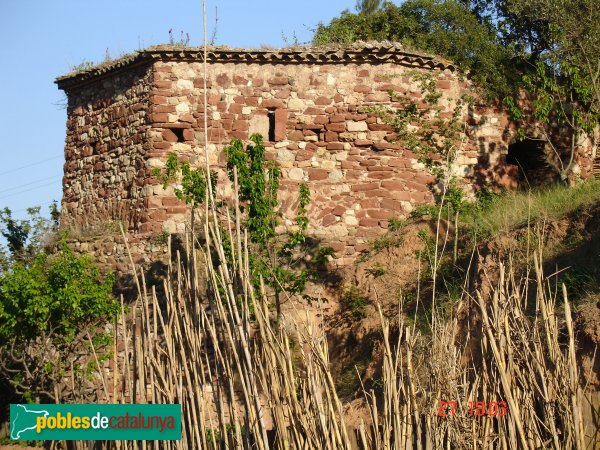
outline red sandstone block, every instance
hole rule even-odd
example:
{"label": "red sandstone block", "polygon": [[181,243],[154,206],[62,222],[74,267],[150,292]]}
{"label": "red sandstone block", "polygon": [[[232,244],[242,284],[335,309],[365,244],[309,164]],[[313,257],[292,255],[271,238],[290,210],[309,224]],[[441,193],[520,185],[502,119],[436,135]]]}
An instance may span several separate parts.
{"label": "red sandstone block", "polygon": [[147,222],[142,224],[139,229],[140,233],[157,233],[161,231],[162,231],[162,227],[161,223],[159,223]]}
{"label": "red sandstone block", "polygon": [[152,210],[148,215],[148,217],[152,220],[159,221],[163,221],[167,219],[168,217],[164,210]]}
{"label": "red sandstone block", "polygon": [[218,75],[217,74],[216,81],[219,86],[227,88],[231,85],[231,80],[227,74],[223,73],[222,73]]}
{"label": "red sandstone block", "polygon": [[360,161],[360,165],[366,167],[372,166],[376,166],[377,165],[377,161],[370,159],[365,159]]}
{"label": "red sandstone block", "polygon": [[354,145],[358,147],[365,147],[370,146],[374,143],[373,142],[372,140],[358,140],[358,139],[354,141]]}
{"label": "red sandstone block", "polygon": [[229,105],[228,112],[232,114],[240,114],[242,113],[243,105],[239,103],[233,103]]}
{"label": "red sandstone block", "polygon": [[344,250],[345,248],[345,244],[340,242],[332,242],[334,243],[329,243],[328,246],[329,246],[336,252],[340,252]]}
{"label": "red sandstone block", "polygon": [[209,96],[208,97],[208,104],[212,106],[216,106],[220,101],[221,100],[221,96],[218,94],[214,94]]}
{"label": "red sandstone block", "polygon": [[239,75],[234,75],[233,79],[233,83],[237,85],[246,85],[248,80],[244,77]]}
{"label": "red sandstone block", "polygon": [[155,113],[151,115],[151,122],[167,122],[168,120],[168,114],[164,113]]}
{"label": "red sandstone block", "polygon": [[386,91],[403,92],[404,90],[401,86],[390,83],[386,83],[379,85],[377,88],[378,91]]}
{"label": "red sandstone block", "polygon": [[153,86],[158,89],[161,89],[170,90],[172,86],[172,81],[168,80],[156,80],[153,82]]}
{"label": "red sandstone block", "polygon": [[359,220],[359,226],[370,227],[377,227],[379,224],[377,219],[367,218],[363,218]]}
{"label": "red sandstone block", "polygon": [[378,199],[372,198],[367,198],[369,199],[364,199],[360,201],[361,208],[366,209],[375,208],[379,208],[380,203]]}
{"label": "red sandstone block", "polygon": [[291,130],[288,135],[288,139],[292,141],[302,141],[303,139],[303,135],[302,131],[298,130]]}
{"label": "red sandstone block", "polygon": [[155,113],[171,113],[176,111],[176,109],[174,105],[156,105],[152,107],[152,112]]}
{"label": "red sandstone block", "polygon": [[368,126],[369,130],[372,131],[386,131],[391,132],[393,131],[391,127],[385,124],[369,123]]}
{"label": "red sandstone block", "polygon": [[344,214],[346,210],[346,208],[345,207],[341,205],[338,205],[333,209],[332,214],[333,214],[337,216],[340,216]]}
{"label": "red sandstone block", "polygon": [[329,123],[329,119],[327,115],[319,115],[314,118],[314,123],[317,124],[325,124]]}
{"label": "red sandstone block", "polygon": [[150,99],[153,104],[158,105],[166,105],[167,103],[167,97],[158,95],[152,95]]}
{"label": "red sandstone block", "polygon": [[161,208],[162,206],[162,202],[160,197],[153,196],[145,199],[145,204],[147,208],[152,209],[157,208]]}
{"label": "red sandstone block", "polygon": [[358,71],[358,76],[361,77],[369,77],[370,75],[369,70],[365,69],[363,69]]}
{"label": "red sandstone block", "polygon": [[410,201],[412,197],[410,192],[408,191],[393,191],[395,192],[390,192],[390,196],[394,199],[400,201]]}
{"label": "red sandstone block", "polygon": [[259,105],[259,97],[253,96],[248,96],[250,97],[245,97],[245,102],[247,106],[251,106],[255,107]]}
{"label": "red sandstone block", "polygon": [[344,97],[341,94],[337,93],[339,94],[335,94],[334,98],[334,102],[337,103],[341,103],[344,101]]}
{"label": "red sandstone block", "polygon": [[157,150],[166,150],[171,148],[171,143],[167,142],[158,141],[154,141],[153,144],[153,148]]}
{"label": "red sandstone block", "polygon": [[336,218],[335,216],[330,214],[330,215],[325,216],[322,221],[322,226],[326,226],[325,227],[333,224],[336,222]]}
{"label": "red sandstone block", "polygon": [[195,120],[192,114],[187,113],[185,114],[181,114],[179,117],[179,121],[182,122],[193,124],[195,123]]}
{"label": "red sandstone block", "polygon": [[356,166],[357,168],[357,163],[351,161],[345,160],[341,162],[341,168],[344,169],[354,169]]}
{"label": "red sandstone block", "polygon": [[277,91],[275,95],[276,98],[279,99],[285,99],[289,98],[290,94],[290,90],[288,89],[282,89],[278,91]]}
{"label": "red sandstone block", "polygon": [[[203,89],[204,87],[204,79],[202,78],[195,78],[193,82],[194,83],[194,87],[197,88]],[[206,84],[207,88],[208,88],[212,87],[212,83],[211,80],[207,80]]]}
{"label": "red sandstone block", "polygon": [[338,133],[331,131],[326,131],[324,137],[325,142],[339,141],[338,140]]}
{"label": "red sandstone block", "polygon": [[309,180],[314,181],[322,180],[327,179],[328,175],[328,174],[327,170],[323,169],[308,168],[308,172]]}
{"label": "red sandstone block", "polygon": [[398,190],[404,190],[405,188],[405,182],[403,181],[389,180],[384,180],[386,181],[382,181],[381,186],[384,189],[393,190],[391,191]]}
{"label": "red sandstone block", "polygon": [[185,205],[182,201],[175,197],[161,197],[162,205],[167,207],[180,206]]}
{"label": "red sandstone block", "polygon": [[451,85],[450,81],[446,80],[437,80],[437,87],[440,89],[450,89]]}
{"label": "red sandstone block", "polygon": [[366,85],[358,85],[353,88],[354,92],[363,93],[370,93],[372,89],[370,86]]}
{"label": "red sandstone block", "polygon": [[246,120],[235,120],[233,123],[232,130],[248,131],[249,127],[248,121]]}
{"label": "red sandstone block", "polygon": [[282,108],[283,104],[281,100],[269,99],[267,99],[263,101],[261,106],[268,109],[273,108],[273,109],[278,108]]}
{"label": "red sandstone block", "polygon": [[193,129],[184,129],[183,132],[183,136],[185,141],[193,141],[195,138],[195,134]]}
{"label": "red sandstone block", "polygon": [[236,138],[242,140],[247,140],[248,138],[248,131],[246,130],[233,130],[228,133],[228,137],[231,138]]}
{"label": "red sandstone block", "polygon": [[371,218],[378,219],[390,219],[395,217],[398,215],[398,211],[393,211],[379,210],[375,209],[373,210],[368,210],[367,213]]}
{"label": "red sandstone block", "polygon": [[326,145],[327,150],[343,150],[344,148],[344,144],[341,143],[331,142]]}
{"label": "red sandstone block", "polygon": [[307,107],[304,112],[304,114],[309,115],[323,115],[325,114],[325,110],[321,108],[313,107]]}
{"label": "red sandstone block", "polygon": [[346,126],[344,122],[340,122],[342,123],[330,123],[325,126],[328,131],[339,132],[345,132],[346,130]]}
{"label": "red sandstone block", "polygon": [[296,161],[306,161],[311,159],[314,154],[314,151],[304,150],[299,150],[296,154]]}
{"label": "red sandstone block", "polygon": [[398,210],[402,210],[402,206],[400,202],[401,201],[394,200],[387,198],[383,198],[381,201],[380,207],[385,209]]}
{"label": "red sandstone block", "polygon": [[178,141],[178,138],[174,132],[170,129],[164,129],[162,132],[162,137],[166,142],[170,142],[173,143]]}
{"label": "red sandstone block", "polygon": [[332,100],[329,98],[325,96],[321,96],[317,98],[314,101],[316,105],[324,106],[329,105],[332,103]]}
{"label": "red sandstone block", "polygon": [[271,85],[287,85],[288,83],[288,77],[284,76],[278,76],[268,79],[268,83]]}
{"label": "red sandstone block", "polygon": [[376,190],[366,191],[364,192],[364,196],[370,198],[380,198],[389,197],[390,195],[389,191],[382,189],[374,189]]}
{"label": "red sandstone block", "polygon": [[420,183],[428,185],[434,183],[435,183],[436,179],[435,177],[427,173],[417,173],[415,176],[415,182]]}
{"label": "red sandstone block", "polygon": [[275,112],[275,128],[274,132],[276,141],[281,141],[286,139],[286,125],[288,113],[287,109],[277,109]]}
{"label": "red sandstone block", "polygon": [[367,166],[367,171],[371,171],[390,172],[394,170],[391,167],[383,166],[370,165],[372,166]]}
{"label": "red sandstone block", "polygon": [[331,123],[334,123],[345,122],[345,115],[343,114],[332,114],[329,119]]}
{"label": "red sandstone block", "polygon": [[371,180],[385,180],[393,178],[396,174],[390,171],[378,171],[372,172],[372,171],[367,173],[367,178]]}
{"label": "red sandstone block", "polygon": [[379,188],[379,185],[376,181],[372,183],[355,184],[351,186],[351,190],[355,192],[360,191],[367,191],[374,190]]}

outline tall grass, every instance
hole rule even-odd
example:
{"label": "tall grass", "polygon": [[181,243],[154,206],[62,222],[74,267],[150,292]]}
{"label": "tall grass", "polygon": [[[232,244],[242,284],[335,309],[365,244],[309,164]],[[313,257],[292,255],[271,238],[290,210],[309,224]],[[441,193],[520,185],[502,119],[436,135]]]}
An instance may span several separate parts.
{"label": "tall grass", "polygon": [[[302,306],[298,303],[293,314],[285,314],[278,325],[273,319],[265,289],[255,291],[250,279],[247,237],[237,217],[223,228],[209,211],[204,220],[205,245],[196,249],[188,241],[186,262],[176,254],[164,282],[164,295],[159,298],[154,288],[149,288],[140,272],[135,274],[139,294],[128,319],[123,315],[115,332],[115,353],[110,368],[101,371],[101,402],[180,403],[183,414],[182,440],[169,442],[110,442],[94,444],[103,448],[296,449],[351,449],[524,448],[584,449],[585,435],[591,433],[582,419],[582,396],[575,358],[575,340],[567,292],[555,293],[545,281],[538,254],[533,272],[517,279],[511,267],[500,262],[499,277],[491,290],[464,296],[459,311],[469,311],[469,320],[459,320],[457,315],[442,323],[434,313],[432,335],[424,336],[406,320],[400,306],[397,316],[389,319],[380,311],[383,349],[381,390],[362,390],[369,418],[353,429],[349,428],[330,368],[326,335],[308,320],[299,320]],[[470,415],[469,402],[479,401],[491,408],[492,402],[506,402],[507,416],[499,417]],[[224,229],[233,245],[233,259],[228,259],[222,246]],[[205,296],[197,289],[199,279],[209,280]],[[453,415],[450,407],[440,409],[441,401],[457,403]],[[92,448],[92,443],[78,442],[78,448]],[[559,297],[565,302],[561,312],[556,305]]]}
{"label": "tall grass", "polygon": [[531,222],[546,218],[550,219],[560,217],[573,212],[583,207],[600,202],[600,181],[593,179],[581,183],[573,187],[567,187],[559,184],[536,189],[537,190],[507,192],[495,199],[490,206],[483,209],[472,208],[461,217],[462,221],[471,228],[478,231],[479,235],[494,235],[503,231],[508,231]]}

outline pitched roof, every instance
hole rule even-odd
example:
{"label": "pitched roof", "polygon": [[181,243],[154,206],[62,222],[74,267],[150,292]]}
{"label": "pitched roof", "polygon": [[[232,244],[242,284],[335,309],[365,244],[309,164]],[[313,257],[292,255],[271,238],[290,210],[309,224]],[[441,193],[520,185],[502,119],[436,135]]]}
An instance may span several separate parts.
{"label": "pitched roof", "polygon": [[[214,63],[299,64],[375,64],[390,63],[433,70],[456,70],[455,66],[449,62],[431,55],[405,50],[399,43],[387,42],[356,42],[350,46],[298,47],[279,49],[244,49],[225,47],[208,47],[207,62]],[[83,70],[75,71],[59,77],[55,81],[59,88],[65,90],[71,87],[106,74],[157,61],[179,61],[202,62],[205,50],[201,47],[186,47],[174,45],[160,45],[137,51]]]}

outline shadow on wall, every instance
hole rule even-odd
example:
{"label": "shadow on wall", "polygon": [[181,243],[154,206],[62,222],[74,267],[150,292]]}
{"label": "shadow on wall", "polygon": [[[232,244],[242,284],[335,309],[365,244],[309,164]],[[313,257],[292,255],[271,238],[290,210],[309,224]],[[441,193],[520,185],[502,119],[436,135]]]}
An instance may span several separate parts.
{"label": "shadow on wall", "polygon": [[[156,260],[149,264],[141,265],[142,272],[139,271],[140,266],[136,265],[137,274],[140,278],[140,285],[143,290],[143,283],[150,294],[154,287],[159,303],[165,298],[164,283],[168,278],[169,266],[168,252],[163,259],[155,255]],[[310,265],[303,263],[298,263],[297,269],[306,269],[313,270],[319,285],[324,287],[331,292],[337,291],[341,285],[343,279],[340,270],[335,268],[331,265]],[[172,234],[171,242],[170,262],[174,277],[187,274],[190,267],[188,251],[184,238],[178,234]],[[138,295],[138,289],[131,269],[127,272],[118,276],[112,293],[118,297],[123,295],[125,303],[133,303]],[[206,298],[209,294],[207,281],[204,277],[205,271],[201,268],[204,263],[201,259],[197,258],[199,281],[198,287],[201,297]],[[323,241],[309,237],[305,241],[306,254],[313,255],[317,254],[318,249],[323,247]],[[197,250],[204,247],[207,242],[200,236],[195,246]],[[217,255],[215,253],[212,257],[214,265],[218,265]],[[143,274],[144,284],[141,280]]]}

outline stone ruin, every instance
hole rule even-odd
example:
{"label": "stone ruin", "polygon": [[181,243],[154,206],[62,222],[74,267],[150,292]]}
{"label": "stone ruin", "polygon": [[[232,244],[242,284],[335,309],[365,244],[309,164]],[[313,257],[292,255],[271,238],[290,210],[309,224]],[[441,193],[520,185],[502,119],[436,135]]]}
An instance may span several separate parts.
{"label": "stone ruin", "polygon": [[[203,49],[168,46],[153,47],[98,66],[58,78],[56,83],[68,96],[67,120],[61,225],[74,231],[79,251],[92,253],[101,262],[126,272],[127,258],[122,242],[113,225],[120,222],[129,234],[132,253],[136,263],[151,262],[165,249],[158,237],[184,231],[189,208],[152,176],[152,167],[162,167],[171,151],[197,164],[204,164],[204,133],[208,133],[210,163],[216,168],[225,166],[223,148],[233,137],[246,141],[252,133],[262,133],[269,157],[276,160],[282,169],[280,196],[285,213],[292,217],[299,183],[306,182],[312,194],[310,235],[335,249],[337,265],[348,264],[378,236],[385,232],[390,219],[406,217],[416,205],[432,202],[435,179],[412,151],[394,142],[392,129],[373,113],[364,113],[364,106],[397,106],[390,92],[422,102],[423,93],[410,73],[431,73],[435,78],[444,114],[449,118],[461,94],[474,94],[472,86],[452,64],[434,57],[410,52],[391,44],[368,44],[345,48],[261,50],[210,48],[208,54],[207,104],[208,128],[204,130],[203,76]],[[515,129],[504,110],[476,104],[462,110],[466,125],[465,142],[451,170],[466,185],[516,185],[519,168],[507,161],[509,145],[515,141]],[[230,186],[222,169],[219,185],[226,191]]]}

